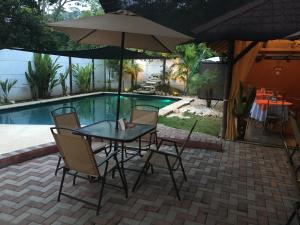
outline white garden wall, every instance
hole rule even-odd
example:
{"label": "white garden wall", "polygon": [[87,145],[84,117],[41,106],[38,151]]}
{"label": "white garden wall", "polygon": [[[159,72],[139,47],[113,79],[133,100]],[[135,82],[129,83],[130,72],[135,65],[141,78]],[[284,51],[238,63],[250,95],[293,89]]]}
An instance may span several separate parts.
{"label": "white garden wall", "polygon": [[[28,62],[32,60],[33,56],[32,52],[5,49],[1,49],[0,52],[0,80],[4,81],[7,79],[12,80],[16,79],[17,82],[9,94],[9,99],[17,101],[31,99],[31,93],[24,73],[27,72],[28,66]],[[163,69],[163,60],[135,60],[139,63],[143,70],[138,77],[138,84],[149,78],[153,74],[159,74]],[[105,81],[108,82],[108,71],[105,70],[104,60],[94,60],[95,70],[95,89],[100,89],[105,87]],[[58,58],[57,63],[62,66],[59,70],[58,76],[66,71],[69,65],[69,57],[50,55],[53,61]],[[71,58],[73,64],[78,64],[82,66],[92,63],[92,59],[75,58]],[[124,74],[122,85],[124,89],[130,88],[131,82],[131,76]],[[62,94],[61,86],[59,85],[53,89],[51,96],[58,96]],[[171,85],[182,90],[183,84],[172,80]],[[111,87],[115,89],[119,86],[118,85],[117,75],[112,81]],[[78,93],[79,90],[75,83],[73,78],[72,88],[73,86],[73,93]],[[69,75],[66,80],[66,84],[68,88],[68,94],[70,89]],[[171,65],[173,61],[169,60],[167,62],[167,67]],[[2,94],[0,89],[0,95]]]}

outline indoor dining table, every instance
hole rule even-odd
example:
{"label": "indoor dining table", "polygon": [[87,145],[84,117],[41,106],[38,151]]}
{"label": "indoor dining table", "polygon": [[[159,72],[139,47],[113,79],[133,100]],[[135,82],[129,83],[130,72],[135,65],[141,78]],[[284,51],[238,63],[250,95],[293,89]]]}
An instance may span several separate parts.
{"label": "indoor dining table", "polygon": [[[124,159],[125,149],[125,143],[131,142],[138,139],[140,144],[140,138],[146,134],[151,132],[156,129],[156,125],[142,124],[130,124],[130,126],[124,130],[120,129],[122,128],[116,129],[115,123],[116,124],[115,120],[107,121],[100,121],[75,130],[74,133],[75,134],[84,136],[91,140],[91,138],[97,138],[104,139],[110,141],[110,146],[114,141],[114,150],[118,150],[119,147],[121,147],[121,167],[125,180],[124,163],[129,159]],[[139,143],[139,151],[141,147]]]}
{"label": "indoor dining table", "polygon": [[260,99],[256,99],[253,104],[250,113],[250,117],[261,122],[264,122],[266,119],[268,110],[276,113],[283,113],[283,119],[286,120],[287,120],[288,116],[288,107],[292,105],[292,103],[287,101],[281,100],[274,100]]}

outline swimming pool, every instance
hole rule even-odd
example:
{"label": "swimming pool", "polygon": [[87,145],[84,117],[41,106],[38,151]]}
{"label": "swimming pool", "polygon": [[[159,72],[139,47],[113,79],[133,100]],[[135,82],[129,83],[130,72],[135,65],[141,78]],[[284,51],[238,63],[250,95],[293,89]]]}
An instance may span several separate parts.
{"label": "swimming pool", "polygon": [[[81,97],[47,103],[43,103],[36,105],[26,106],[15,108],[0,110],[0,124],[23,124],[48,125],[53,124],[50,114],[51,111],[57,108],[65,106],[72,106],[76,108],[79,118],[81,124],[85,125],[104,120],[114,120],[116,115],[117,95],[113,94],[99,94],[85,97]],[[127,95],[122,95],[121,97],[120,118],[124,118],[129,119],[131,108],[135,105],[153,105],[162,108],[179,100],[177,99],[153,96]]]}

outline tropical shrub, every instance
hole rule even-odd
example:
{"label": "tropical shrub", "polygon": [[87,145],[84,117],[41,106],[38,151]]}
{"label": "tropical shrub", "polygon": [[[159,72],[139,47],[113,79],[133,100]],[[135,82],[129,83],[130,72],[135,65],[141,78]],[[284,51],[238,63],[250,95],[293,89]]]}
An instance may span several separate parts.
{"label": "tropical shrub", "polygon": [[61,86],[62,90],[62,95],[65,96],[67,95],[67,90],[66,79],[70,72],[70,68],[69,68],[64,72],[66,73],[60,73],[59,78],[59,82]]}
{"label": "tropical shrub", "polygon": [[204,90],[206,95],[206,97],[207,107],[210,108],[211,107],[211,103],[212,97],[213,87],[216,85],[220,71],[217,69],[206,69],[203,73],[199,74],[199,73],[192,74],[189,83],[190,90],[189,88],[191,94],[197,94],[199,90],[200,89]]}
{"label": "tropical shrub", "polygon": [[137,87],[137,78],[139,73],[143,71],[141,67],[136,63],[133,61],[129,60],[125,60],[123,64],[123,69],[124,73],[131,75],[131,89],[133,89],[136,85]]}
{"label": "tropical shrub", "polygon": [[175,53],[178,58],[175,62],[171,67],[173,71],[172,77],[173,79],[177,79],[183,81],[185,84],[184,91],[185,95],[189,93],[189,85],[191,82],[189,81],[191,76],[199,71],[199,68],[203,59],[208,58],[213,56],[214,54],[205,44],[201,43],[197,45],[193,44],[180,45],[176,47]]}
{"label": "tropical shrub", "polygon": [[33,99],[41,98],[45,98],[49,97],[51,92],[56,85],[58,85],[59,81],[56,77],[59,68],[61,68],[61,65],[57,64],[58,57],[56,58],[54,62],[52,60],[50,56],[45,54],[45,55],[37,53],[36,52],[33,56],[33,62],[29,61],[28,64],[28,72],[25,72],[26,78],[30,87],[31,92]]}
{"label": "tropical shrub", "polygon": [[107,80],[106,82],[108,86],[107,89],[109,91],[113,90],[112,89],[111,84],[113,79],[118,78],[114,75],[119,73],[120,61],[118,60],[111,59],[107,59],[103,62],[105,62],[105,66],[107,67],[108,71],[108,78],[105,80]]}
{"label": "tropical shrub", "polygon": [[86,93],[90,91],[91,78],[92,70],[93,72],[92,64],[89,64],[85,66],[81,66],[78,64],[72,65],[73,75],[74,76],[76,85],[77,85],[82,93]]}
{"label": "tropical shrub", "polygon": [[3,101],[4,103],[8,103],[9,101],[8,96],[11,89],[17,82],[17,80],[15,80],[9,81],[7,78],[5,81],[1,81],[0,79],[0,86],[2,90],[3,94],[2,95]]}

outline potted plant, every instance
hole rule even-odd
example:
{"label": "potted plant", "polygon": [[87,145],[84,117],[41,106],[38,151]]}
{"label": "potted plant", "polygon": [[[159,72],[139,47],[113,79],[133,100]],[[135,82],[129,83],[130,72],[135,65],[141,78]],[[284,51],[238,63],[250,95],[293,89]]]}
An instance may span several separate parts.
{"label": "potted plant", "polygon": [[244,138],[246,130],[247,122],[247,118],[249,118],[249,116],[251,108],[256,96],[256,88],[252,87],[248,89],[247,94],[244,93],[244,87],[241,81],[239,84],[239,88],[238,93],[234,101],[234,112],[233,112],[237,120],[237,134],[238,132],[237,139],[240,140],[244,140]]}

